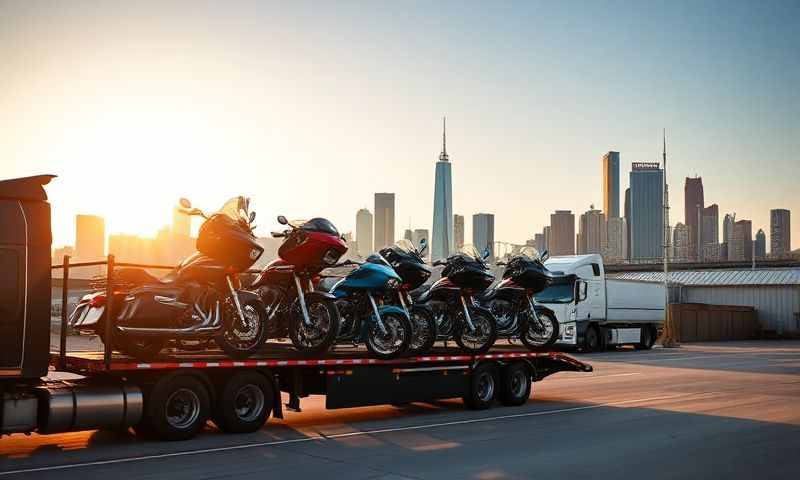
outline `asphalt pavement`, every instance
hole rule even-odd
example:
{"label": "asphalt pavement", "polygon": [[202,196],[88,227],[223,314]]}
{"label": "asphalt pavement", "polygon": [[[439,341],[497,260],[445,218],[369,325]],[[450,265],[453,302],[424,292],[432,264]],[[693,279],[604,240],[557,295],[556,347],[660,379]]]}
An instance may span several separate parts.
{"label": "asphalt pavement", "polygon": [[284,421],[271,420],[260,432],[244,435],[224,435],[211,425],[196,439],[179,443],[141,441],[130,433],[82,432],[46,436],[11,435],[0,439],[0,478],[106,478],[233,479],[258,478],[325,479],[331,478],[368,479],[640,478],[645,479],[677,478],[774,479],[799,478],[800,466],[800,342],[766,341],[683,345],[679,349],[627,350],[575,356],[594,365],[593,373],[558,373],[534,385],[531,401],[521,407],[496,407],[482,412],[466,410],[459,399],[400,407],[388,406],[326,411],[323,397],[304,398],[301,413],[287,412]]}

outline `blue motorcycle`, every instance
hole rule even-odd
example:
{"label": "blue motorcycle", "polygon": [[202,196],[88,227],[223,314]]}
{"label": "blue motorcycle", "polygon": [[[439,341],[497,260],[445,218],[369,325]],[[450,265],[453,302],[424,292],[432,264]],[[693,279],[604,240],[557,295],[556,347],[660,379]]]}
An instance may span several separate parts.
{"label": "blue motorcycle", "polygon": [[330,293],[336,297],[335,303],[339,312],[339,324],[337,342],[341,343],[350,341],[354,344],[365,343],[368,350],[373,356],[382,359],[396,358],[405,353],[411,343],[412,327],[408,313],[403,307],[385,304],[383,299],[392,294],[398,295],[401,282],[401,278],[381,255],[373,254],[362,263],[348,260],[335,266],[355,265],[357,267],[344,277],[323,277],[317,285],[317,290]]}

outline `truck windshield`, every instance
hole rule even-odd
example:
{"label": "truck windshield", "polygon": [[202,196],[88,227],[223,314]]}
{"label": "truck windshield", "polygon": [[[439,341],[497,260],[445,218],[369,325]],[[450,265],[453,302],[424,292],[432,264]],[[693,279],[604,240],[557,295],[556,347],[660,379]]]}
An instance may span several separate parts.
{"label": "truck windshield", "polygon": [[572,302],[574,295],[574,289],[573,284],[568,284],[562,283],[560,284],[553,284],[551,285],[543,291],[535,295],[535,299],[537,303],[568,303]]}

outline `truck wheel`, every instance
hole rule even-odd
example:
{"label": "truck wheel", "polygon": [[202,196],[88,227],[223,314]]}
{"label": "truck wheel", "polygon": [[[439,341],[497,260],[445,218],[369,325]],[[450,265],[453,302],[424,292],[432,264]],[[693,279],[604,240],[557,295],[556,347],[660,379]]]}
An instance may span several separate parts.
{"label": "truck wheel", "polygon": [[205,425],[210,413],[210,395],[205,385],[198,379],[188,375],[163,377],[156,383],[145,398],[145,410],[144,415],[140,423],[133,427],[137,434],[147,437],[173,441],[190,439],[196,435]]}
{"label": "truck wheel", "polygon": [[635,349],[640,350],[647,350],[651,349],[655,341],[655,336],[653,330],[650,326],[646,325],[641,328],[641,336],[640,343],[635,344]]}
{"label": "truck wheel", "polygon": [[269,417],[273,408],[274,390],[269,380],[259,373],[250,371],[241,371],[228,380],[221,389],[214,409],[213,422],[225,433],[253,433],[262,427]]}
{"label": "truck wheel", "polygon": [[532,387],[530,374],[527,365],[521,362],[515,362],[502,369],[500,389],[498,397],[500,402],[504,405],[509,406],[519,406],[525,404],[529,399]]}
{"label": "truck wheel", "polygon": [[488,409],[492,404],[496,395],[498,380],[497,370],[493,364],[487,363],[483,363],[473,370],[470,379],[470,384],[467,391],[462,398],[465,404],[471,409],[480,410]]}
{"label": "truck wheel", "polygon": [[594,352],[598,350],[600,346],[600,338],[597,327],[594,325],[590,325],[587,329],[585,335],[583,348],[585,352]]}

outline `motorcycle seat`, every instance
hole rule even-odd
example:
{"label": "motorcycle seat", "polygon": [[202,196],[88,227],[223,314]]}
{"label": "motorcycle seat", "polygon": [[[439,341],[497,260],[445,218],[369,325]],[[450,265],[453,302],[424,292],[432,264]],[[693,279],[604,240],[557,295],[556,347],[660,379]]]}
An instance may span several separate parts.
{"label": "motorcycle seat", "polygon": [[318,283],[315,288],[316,290],[327,293],[330,293],[333,288],[341,279],[340,277],[323,277]]}
{"label": "motorcycle seat", "polygon": [[431,289],[426,287],[422,287],[414,290],[410,292],[411,297],[414,302],[421,303],[425,303],[430,299],[431,295]]}
{"label": "motorcycle seat", "polygon": [[141,268],[127,267],[114,271],[114,280],[119,283],[138,285],[157,284],[167,285],[173,283],[175,279],[173,272],[171,272],[161,278],[156,277],[145,270]]}
{"label": "motorcycle seat", "polygon": [[479,293],[476,297],[479,301],[483,301],[485,302],[493,300],[497,296],[498,289],[494,287],[485,290]]}

